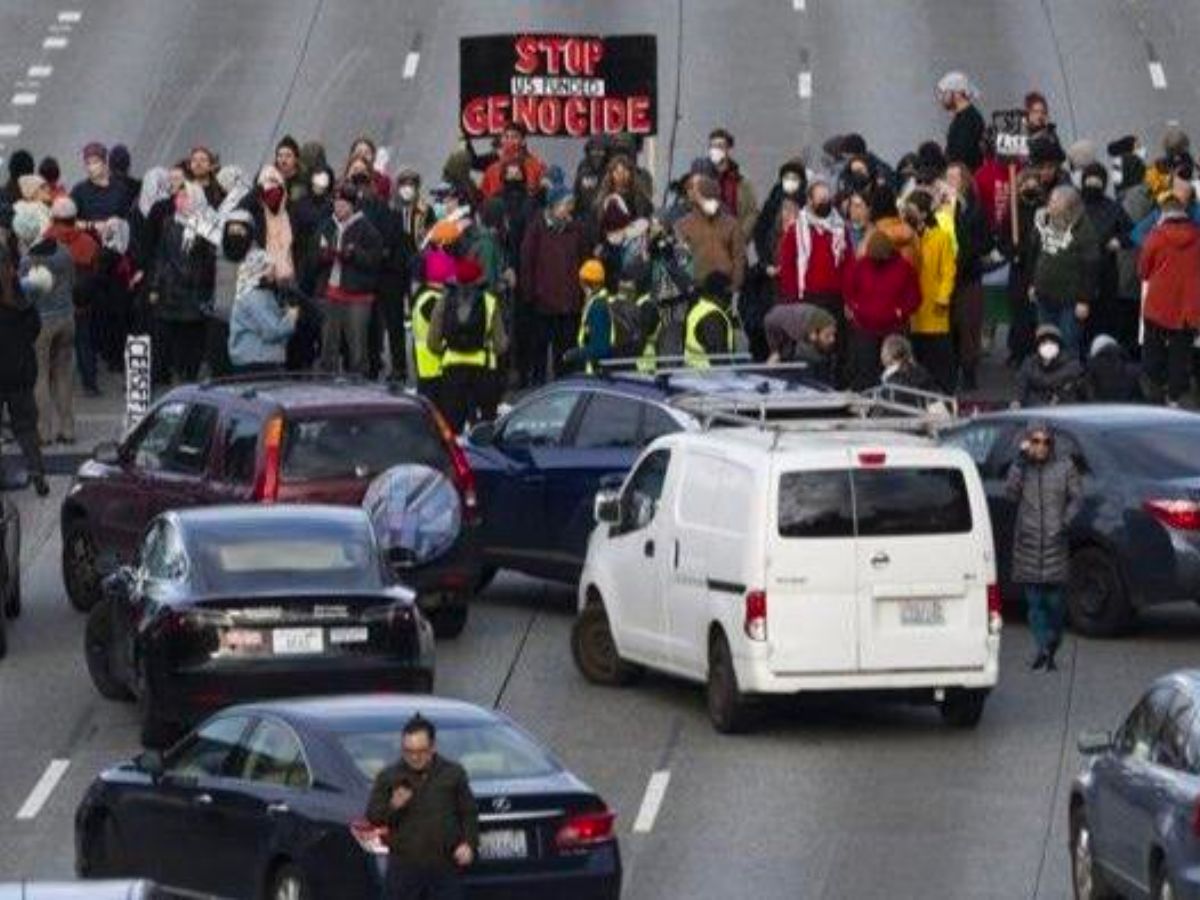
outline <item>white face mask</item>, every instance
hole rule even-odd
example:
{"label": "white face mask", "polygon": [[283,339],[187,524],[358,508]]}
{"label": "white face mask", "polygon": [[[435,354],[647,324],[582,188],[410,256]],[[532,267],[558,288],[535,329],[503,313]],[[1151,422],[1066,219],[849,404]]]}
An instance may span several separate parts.
{"label": "white face mask", "polygon": [[716,215],[720,207],[718,199],[708,198],[701,201],[701,209],[706,215],[711,217]]}
{"label": "white face mask", "polygon": [[1114,187],[1115,188],[1120,188],[1123,183],[1123,170],[1119,167],[1113,167],[1110,172],[1110,180]]}
{"label": "white face mask", "polygon": [[713,165],[718,166],[722,164],[727,159],[727,151],[720,147],[709,147],[708,156]]}
{"label": "white face mask", "polygon": [[1147,158],[1147,149],[1143,146],[1139,146],[1134,149],[1134,155],[1138,157],[1141,161],[1145,162]]}
{"label": "white face mask", "polygon": [[330,184],[330,178],[327,172],[318,172],[313,177],[312,182],[313,192],[319,196],[323,195],[328,191]]}
{"label": "white face mask", "polygon": [[414,185],[409,184],[405,184],[400,187],[398,192],[401,199],[406,203],[410,203],[416,198],[416,189]]}
{"label": "white face mask", "polygon": [[785,176],[781,181],[782,191],[788,195],[794,195],[799,191],[800,185],[800,179],[795,176]]}
{"label": "white face mask", "polygon": [[1058,357],[1060,353],[1060,348],[1057,343],[1050,341],[1045,341],[1037,346],[1037,351],[1039,356],[1044,362],[1049,363]]}

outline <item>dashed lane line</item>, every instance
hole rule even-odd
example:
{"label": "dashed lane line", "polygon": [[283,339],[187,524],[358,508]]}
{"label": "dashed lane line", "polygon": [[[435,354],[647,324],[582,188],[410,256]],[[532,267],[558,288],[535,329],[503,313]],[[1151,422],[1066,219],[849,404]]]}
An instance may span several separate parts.
{"label": "dashed lane line", "polygon": [[402,76],[405,79],[412,79],[416,74],[420,60],[420,53],[411,50],[406,57],[403,69]]}
{"label": "dashed lane line", "polygon": [[1162,63],[1156,60],[1152,60],[1148,64],[1149,73],[1153,87],[1157,90],[1165,90],[1167,87],[1167,81],[1165,71]]}
{"label": "dashed lane line", "polygon": [[652,773],[648,782],[639,811],[633,826],[633,832],[643,834],[651,832],[665,797],[671,775],[669,770],[659,770]]}
{"label": "dashed lane line", "polygon": [[65,49],[69,44],[69,38],[62,36],[49,36],[43,42],[43,49]]}
{"label": "dashed lane line", "polygon": [[16,815],[17,820],[32,820],[38,815],[70,766],[70,761],[66,759],[52,759]]}

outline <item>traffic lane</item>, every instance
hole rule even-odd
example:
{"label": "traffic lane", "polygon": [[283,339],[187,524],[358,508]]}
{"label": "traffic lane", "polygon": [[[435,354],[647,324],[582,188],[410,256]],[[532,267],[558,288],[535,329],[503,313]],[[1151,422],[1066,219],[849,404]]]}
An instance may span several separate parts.
{"label": "traffic lane", "polygon": [[[1145,39],[1147,73],[1152,62],[1159,61],[1165,85],[1159,92],[1158,112],[1168,120],[1176,120],[1192,133],[1199,124],[1196,111],[1200,105],[1200,61],[1194,51],[1200,38],[1200,2],[1196,0],[1178,0],[1172,3],[1153,3],[1142,0],[1129,0],[1127,8]],[[1145,136],[1152,155],[1160,152],[1159,140],[1162,122],[1158,122],[1158,127]]]}

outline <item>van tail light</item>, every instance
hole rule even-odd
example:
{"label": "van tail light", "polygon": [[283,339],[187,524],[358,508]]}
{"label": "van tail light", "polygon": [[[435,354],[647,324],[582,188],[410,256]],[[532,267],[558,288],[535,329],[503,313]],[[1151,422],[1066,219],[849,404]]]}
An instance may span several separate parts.
{"label": "van tail light", "polygon": [[607,808],[597,811],[592,811],[571,815],[558,830],[553,840],[557,850],[571,850],[589,847],[608,842],[614,839],[615,813]]}
{"label": "van tail light", "polygon": [[283,421],[281,416],[273,416],[267,422],[263,434],[264,456],[263,466],[255,487],[254,499],[260,502],[273,503],[278,499],[280,483],[281,457],[281,449],[283,430]]}
{"label": "van tail light", "polygon": [[765,591],[757,590],[747,593],[745,600],[744,630],[747,637],[753,641],[767,641],[767,595]]}
{"label": "van tail light", "polygon": [[1200,797],[1197,797],[1193,807],[1191,826],[1193,837],[1200,839]]}
{"label": "van tail light", "polygon": [[1003,598],[999,583],[990,583],[987,587],[987,604],[989,631],[994,634],[999,632],[1003,623]]}
{"label": "van tail light", "polygon": [[464,517],[469,524],[478,522],[478,503],[475,477],[466,454],[459,444],[453,431],[441,413],[435,407],[432,411],[440,435],[450,458],[453,480],[460,494],[464,510]]}
{"label": "van tail light", "polygon": [[1200,531],[1200,501],[1185,499],[1153,499],[1145,501],[1143,509],[1161,523],[1171,528],[1186,531]]}
{"label": "van tail light", "polygon": [[389,850],[386,841],[388,831],[386,827],[374,825],[364,818],[356,818],[349,823],[349,829],[354,839],[363,850],[369,854],[379,856],[388,856]]}
{"label": "van tail light", "polygon": [[886,452],[882,451],[860,451],[858,454],[858,461],[861,466],[868,467],[881,466],[885,464],[887,459]]}

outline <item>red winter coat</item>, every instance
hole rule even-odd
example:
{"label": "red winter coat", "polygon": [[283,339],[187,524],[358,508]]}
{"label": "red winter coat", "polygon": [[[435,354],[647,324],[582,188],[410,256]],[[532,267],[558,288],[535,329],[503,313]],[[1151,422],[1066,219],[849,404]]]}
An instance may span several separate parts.
{"label": "red winter coat", "polygon": [[845,298],[847,312],[853,327],[862,332],[881,337],[906,330],[911,316],[919,307],[921,300],[919,280],[915,268],[902,257],[895,253],[881,260],[865,255],[854,260],[847,272]]}
{"label": "red winter coat", "polygon": [[[843,292],[843,279],[853,252],[848,235],[840,262],[836,260],[832,248],[833,234],[810,228],[812,235],[812,246],[805,279],[805,295],[822,294],[841,296]],[[793,222],[786,230],[780,240],[777,253],[778,271],[777,279],[780,302],[797,302],[803,299],[799,295],[797,244],[796,226]]]}
{"label": "red winter coat", "polygon": [[1145,320],[1162,328],[1173,330],[1200,327],[1200,227],[1186,218],[1170,218],[1162,221],[1152,229],[1141,250],[1139,265],[1141,279],[1148,281],[1144,310]]}

